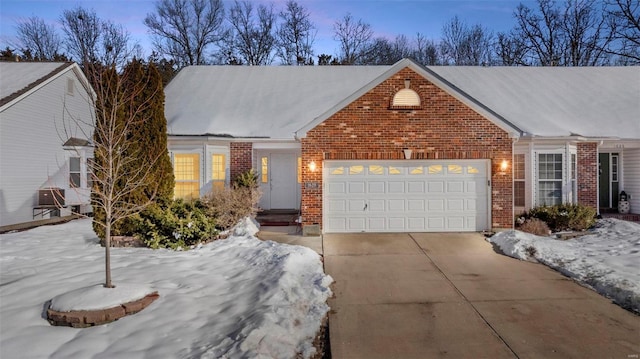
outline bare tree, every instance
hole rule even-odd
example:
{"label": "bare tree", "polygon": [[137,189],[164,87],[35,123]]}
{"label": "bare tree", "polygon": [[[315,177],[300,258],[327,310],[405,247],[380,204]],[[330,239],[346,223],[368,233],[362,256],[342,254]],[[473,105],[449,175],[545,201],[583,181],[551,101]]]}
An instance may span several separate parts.
{"label": "bare tree", "polygon": [[377,38],[373,41],[365,55],[361,60],[362,64],[373,65],[390,65],[404,58],[410,57],[414,51],[413,50],[409,41],[405,35],[398,35],[392,42],[384,38]]}
{"label": "bare tree", "polygon": [[509,33],[500,32],[497,36],[497,41],[495,47],[495,51],[499,59],[499,63],[506,66],[527,65],[529,64],[526,59],[527,49],[523,41],[519,36]]}
{"label": "bare tree", "polygon": [[288,0],[286,4],[286,9],[279,14],[282,21],[276,32],[278,45],[276,50],[277,56],[281,58],[283,64],[290,65],[313,65],[313,45],[316,33],[315,27],[311,21],[309,12],[294,0]]}
{"label": "bare tree", "polygon": [[452,65],[480,65],[492,63],[492,34],[481,26],[477,25],[469,26],[456,16],[443,25],[442,34],[442,40],[440,46],[443,62]]}
{"label": "bare tree", "polygon": [[439,56],[438,45],[435,41],[427,39],[422,33],[416,33],[414,53],[413,51],[412,57],[419,63],[426,66],[435,65],[439,64]]}
{"label": "bare tree", "polygon": [[562,15],[560,11],[552,0],[538,0],[538,12],[521,4],[517,8],[515,15],[517,23],[515,31],[516,36],[520,37],[525,44],[527,49],[527,55],[533,65],[552,66],[557,66],[561,65],[566,46],[565,34],[563,30]]}
{"label": "bare tree", "polygon": [[360,18],[356,21],[349,12],[343,18],[335,22],[334,27],[334,39],[340,43],[339,63],[346,65],[362,64],[362,60],[366,58],[367,52],[370,48],[373,34],[370,24],[363,22]]}
{"label": "bare tree", "polygon": [[144,22],[152,36],[155,49],[159,54],[168,56],[180,67],[207,64],[206,51],[219,42],[225,35],[223,23],[225,11],[221,0],[158,0],[155,6],[155,12],[147,15]]}
{"label": "bare tree", "polygon": [[59,56],[59,50],[62,45],[62,41],[54,26],[50,24],[46,24],[44,20],[35,16],[32,16],[17,23],[16,28],[20,48],[30,50],[35,60],[43,61],[46,60],[53,60]]}
{"label": "bare tree", "polygon": [[608,49],[613,37],[613,33],[609,27],[601,9],[596,9],[596,0],[568,0],[563,15],[562,28],[565,33],[566,43],[567,41],[564,64],[570,66],[592,66],[606,64],[608,61]]}
{"label": "bare tree", "polygon": [[272,6],[259,5],[257,9],[257,13],[254,17],[253,4],[249,1],[244,1],[240,2],[236,0],[230,11],[228,20],[231,26],[231,34],[225,42],[226,52],[229,58],[235,56],[243,63],[250,65],[267,65],[272,63],[273,59],[273,51],[276,44],[275,29],[276,15]]}
{"label": "bare tree", "polygon": [[613,42],[612,46],[609,50],[610,53],[620,56],[620,63],[635,65],[640,64],[640,3],[636,0],[606,0],[606,11],[609,21],[613,28],[612,32]]}
{"label": "bare tree", "polygon": [[70,10],[65,10],[60,20],[66,37],[65,42],[69,54],[87,71],[86,66],[92,63],[98,63],[108,66],[123,66],[129,58],[140,54],[140,48],[138,44],[133,44],[129,34],[121,25],[117,25],[109,21],[101,20],[93,10],[90,11],[81,7]]}

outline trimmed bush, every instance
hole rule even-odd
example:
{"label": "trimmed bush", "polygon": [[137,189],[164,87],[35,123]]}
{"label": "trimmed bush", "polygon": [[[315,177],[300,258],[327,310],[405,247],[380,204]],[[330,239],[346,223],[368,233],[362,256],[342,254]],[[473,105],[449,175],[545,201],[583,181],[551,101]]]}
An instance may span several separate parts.
{"label": "trimmed bush", "polygon": [[553,232],[568,230],[582,231],[592,227],[595,223],[596,209],[578,204],[562,204],[553,206],[544,206],[533,208],[521,216],[526,220],[535,218],[546,223]]}
{"label": "trimmed bush", "polygon": [[234,188],[215,188],[202,199],[202,202],[208,215],[216,219],[216,228],[223,231],[231,228],[237,224],[240,220],[247,216],[254,217],[258,211],[257,205],[260,198],[261,194],[258,188],[254,188],[242,186],[234,186]]}
{"label": "trimmed bush", "polygon": [[149,207],[135,218],[136,228],[132,235],[142,240],[148,247],[156,249],[160,248],[185,249],[202,242],[206,242],[216,238],[218,233],[215,227],[215,219],[207,216],[206,209],[199,200],[187,201],[176,199],[167,208],[159,205],[153,205]]}
{"label": "trimmed bush", "polygon": [[518,227],[519,230],[525,232],[540,236],[547,236],[550,234],[550,230],[547,224],[543,221],[536,218],[526,219],[525,222]]}

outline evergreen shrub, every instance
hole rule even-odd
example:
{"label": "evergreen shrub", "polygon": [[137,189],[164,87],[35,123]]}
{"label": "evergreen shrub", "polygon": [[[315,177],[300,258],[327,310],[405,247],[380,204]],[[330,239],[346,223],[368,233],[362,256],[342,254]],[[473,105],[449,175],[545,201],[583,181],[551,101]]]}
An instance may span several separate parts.
{"label": "evergreen shrub", "polygon": [[135,230],[132,235],[142,240],[146,246],[156,249],[160,248],[181,249],[186,249],[199,243],[216,239],[218,232],[215,227],[215,219],[206,215],[206,208],[199,200],[187,201],[176,199],[167,206],[163,206],[156,204],[150,206],[134,218],[136,223]]}
{"label": "evergreen shrub", "polygon": [[596,209],[578,204],[567,204],[569,203],[550,206],[544,206],[536,207],[525,213],[520,217],[526,221],[533,218],[538,219],[546,223],[550,229],[554,232],[569,230],[580,231],[585,230],[593,226],[595,223]]}

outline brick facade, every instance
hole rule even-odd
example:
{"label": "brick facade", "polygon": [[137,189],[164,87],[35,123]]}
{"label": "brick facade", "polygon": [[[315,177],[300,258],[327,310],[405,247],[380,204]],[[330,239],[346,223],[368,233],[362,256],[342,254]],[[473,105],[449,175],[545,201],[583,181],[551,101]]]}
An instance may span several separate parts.
{"label": "brick facade", "polygon": [[578,203],[587,206],[597,209],[598,193],[598,144],[595,142],[581,142],[577,144],[577,171],[578,191],[577,195],[578,199]]}
{"label": "brick facade", "polygon": [[[499,165],[503,160],[512,161],[512,140],[506,132],[410,69],[405,68],[380,84],[308,132],[306,137],[301,140],[303,164],[303,182],[322,182],[322,160],[338,159],[351,160],[384,159],[403,159],[403,148],[413,149],[412,159],[490,159],[492,176],[491,201],[491,220],[493,228],[511,228],[513,223],[512,197],[513,193],[512,175],[510,170],[503,174],[498,174]],[[317,188],[302,188],[302,214],[305,225],[322,223],[322,185]],[[391,102],[394,94],[405,87],[405,79],[410,79],[410,88],[418,93],[421,99],[421,107],[406,109],[391,108]],[[319,170],[310,173],[308,165],[313,160],[318,166]]]}
{"label": "brick facade", "polygon": [[252,147],[253,147],[251,142],[230,142],[230,178],[232,182],[238,175],[251,169],[252,167]]}

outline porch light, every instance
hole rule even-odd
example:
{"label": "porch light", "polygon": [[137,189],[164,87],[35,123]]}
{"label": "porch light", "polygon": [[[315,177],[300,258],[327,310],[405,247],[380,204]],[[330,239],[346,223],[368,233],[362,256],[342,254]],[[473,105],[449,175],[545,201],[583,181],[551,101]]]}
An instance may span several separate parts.
{"label": "porch light", "polygon": [[317,166],[315,162],[316,161],[311,161],[308,166],[308,167],[311,172],[315,172],[317,168]]}
{"label": "porch light", "polygon": [[506,172],[509,164],[507,160],[503,160],[500,165],[500,172]]}
{"label": "porch light", "polygon": [[405,159],[411,159],[412,151],[413,150],[409,149],[405,148],[406,149],[403,149]]}

